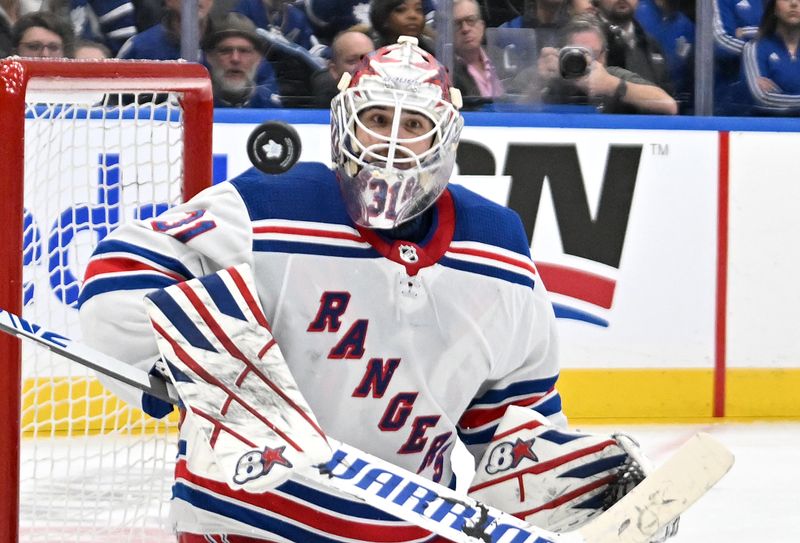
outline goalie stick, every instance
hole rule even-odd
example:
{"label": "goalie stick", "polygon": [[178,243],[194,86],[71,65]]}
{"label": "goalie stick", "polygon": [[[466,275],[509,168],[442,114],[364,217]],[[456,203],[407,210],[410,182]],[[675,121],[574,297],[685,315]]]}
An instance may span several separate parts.
{"label": "goalie stick", "polygon": [[[709,435],[700,433],[689,440],[662,465],[607,511],[574,532],[558,534],[532,526],[517,518],[343,443],[327,438],[334,451],[329,461],[297,471],[299,475],[364,500],[372,506],[459,543],[645,543],[665,525],[681,514],[712,487],[729,469],[733,462],[732,454]],[[0,309],[0,330],[35,342],[69,359],[172,403],[177,403],[176,391],[145,372]]]}
{"label": "goalie stick", "polygon": [[163,401],[177,405],[179,401],[178,394],[172,385],[163,379],[134,367],[55,332],[44,328],[35,323],[31,323],[10,312],[0,309],[0,330],[17,337],[29,340],[69,360],[76,362],[97,372],[110,377],[124,384],[131,386],[149,394]]}

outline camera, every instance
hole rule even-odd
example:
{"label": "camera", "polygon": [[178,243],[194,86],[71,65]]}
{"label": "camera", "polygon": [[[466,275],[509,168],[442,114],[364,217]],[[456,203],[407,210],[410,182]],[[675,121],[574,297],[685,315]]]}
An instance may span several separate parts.
{"label": "camera", "polygon": [[572,46],[564,46],[559,51],[559,68],[562,78],[567,79],[574,79],[582,77],[588,73],[592,56],[590,51],[584,47]]}

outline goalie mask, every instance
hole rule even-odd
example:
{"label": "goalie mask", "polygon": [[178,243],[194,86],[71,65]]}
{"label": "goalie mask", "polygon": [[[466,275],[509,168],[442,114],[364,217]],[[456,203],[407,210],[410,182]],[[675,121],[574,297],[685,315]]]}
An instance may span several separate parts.
{"label": "goalie mask", "polygon": [[461,96],[458,90],[451,87],[445,68],[431,55],[417,46],[416,38],[402,36],[396,44],[380,48],[367,56],[351,78],[346,74],[339,85],[341,91],[332,102],[331,122],[332,134],[332,158],[348,213],[356,224],[369,228],[389,229],[414,218],[431,206],[445,189],[454,167],[458,142],[463,120],[458,111],[461,105]]}

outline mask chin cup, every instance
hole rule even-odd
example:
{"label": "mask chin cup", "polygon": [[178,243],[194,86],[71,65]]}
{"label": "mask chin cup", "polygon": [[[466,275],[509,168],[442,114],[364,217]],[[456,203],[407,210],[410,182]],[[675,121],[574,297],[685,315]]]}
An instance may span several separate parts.
{"label": "mask chin cup", "polygon": [[436,201],[446,187],[455,164],[455,144],[449,152],[442,152],[412,168],[405,169],[391,168],[381,165],[348,161],[337,169],[337,175],[348,213],[354,222],[362,227],[386,229],[393,228],[420,215]]}

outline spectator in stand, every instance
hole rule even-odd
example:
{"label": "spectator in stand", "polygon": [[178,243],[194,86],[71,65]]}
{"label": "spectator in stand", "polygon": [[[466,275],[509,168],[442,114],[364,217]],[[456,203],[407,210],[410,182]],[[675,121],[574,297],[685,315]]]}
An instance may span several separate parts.
{"label": "spectator in stand", "polygon": [[476,0],[454,0],[452,11],[454,30],[454,50],[455,58],[453,74],[454,84],[461,92],[464,99],[464,107],[478,106],[487,101],[491,101],[505,93],[502,83],[498,78],[496,70],[483,47],[484,35],[486,26],[480,12],[480,8]]}
{"label": "spectator in stand", "polygon": [[328,43],[332,43],[334,38],[340,33],[356,25],[369,24],[369,0],[305,0],[305,11],[309,18],[317,29],[317,33],[328,38]]}
{"label": "spectator in stand", "polygon": [[665,55],[670,78],[674,88],[674,95],[681,106],[682,112],[691,112],[693,105],[694,67],[694,59],[693,55],[695,38],[695,24],[679,8],[680,0],[640,0],[635,13],[636,20],[641,24],[646,33],[653,37],[659,44]]}
{"label": "spectator in stand", "polygon": [[230,13],[219,21],[215,21],[203,44],[203,48],[211,75],[215,107],[238,107],[257,108],[280,107],[281,103],[276,93],[277,85],[274,75],[270,70],[271,77],[257,81],[257,74],[264,76],[265,72],[258,67],[264,63],[265,41],[258,33],[252,21],[239,13]]}
{"label": "spectator in stand", "polygon": [[82,39],[78,39],[75,46],[74,59],[92,59],[96,60],[103,59],[112,58],[112,52],[104,44]]}
{"label": "spectator in stand", "polygon": [[358,24],[365,24],[369,22],[368,16],[369,0],[296,0],[289,2],[282,0],[237,0],[234,10],[247,16],[260,28],[267,30],[274,29],[280,30],[287,39],[315,53],[322,47],[327,51],[318,53],[329,58],[328,48],[337,34]]}
{"label": "spectator in stand", "polygon": [[485,21],[488,27],[498,27],[520,15],[524,9],[524,0],[480,0],[481,9],[485,16]]}
{"label": "spectator in stand", "polygon": [[[319,66],[327,68],[327,62],[332,56],[330,48],[334,37],[344,31],[361,24],[369,24],[370,0],[237,0],[234,10],[247,16],[260,28],[285,37],[287,41],[300,46],[322,60]],[[433,0],[422,0],[423,9],[432,17],[433,11]]]}
{"label": "spectator in stand", "polygon": [[562,73],[558,48],[546,48],[542,50],[538,65],[540,86],[534,88],[545,103],[568,104],[588,104],[597,106],[598,110],[607,113],[642,113],[675,115],[678,110],[676,101],[663,89],[635,73],[617,66],[607,66],[606,61],[607,50],[606,35],[603,23],[592,15],[581,15],[572,19],[562,30],[562,47],[583,48],[586,52],[586,70],[583,75]]}
{"label": "spectator in stand", "polygon": [[0,0],[0,57],[5,57],[11,54],[13,50],[12,27],[20,15],[20,6],[18,0]]}
{"label": "spectator in stand", "polygon": [[431,53],[435,53],[435,44],[426,32],[425,12],[421,0],[371,0],[369,16],[373,34],[373,40],[377,48],[396,43],[399,36],[404,35],[417,37],[419,41],[419,47]]}
{"label": "spectator in stand", "polygon": [[767,0],[758,32],[757,38],[745,44],[742,59],[742,78],[750,99],[754,106],[752,113],[774,115],[800,115],[800,66],[797,61],[800,50],[800,0]]}
{"label": "spectator in stand", "polygon": [[[525,0],[522,14],[503,24],[495,32],[489,48],[493,59],[497,62],[498,74],[508,92],[507,98],[519,93],[518,83],[522,74],[525,82],[528,78],[528,74],[533,73],[542,49],[546,47],[558,47],[560,30],[570,17],[571,0]],[[525,95],[529,85],[526,81],[522,86],[522,95]]]}
{"label": "spectator in stand", "polygon": [[123,44],[136,33],[141,32],[157,24],[161,17],[161,0],[69,0],[69,14],[74,26],[76,34],[84,39],[104,43],[115,55]]}
{"label": "spectator in stand", "polygon": [[[300,45],[289,40],[277,29],[266,30],[258,28],[258,33],[267,43],[266,58],[277,79],[281,103],[286,107],[314,107],[314,97],[312,93],[312,76],[327,65],[327,61],[323,58],[314,54]],[[262,67],[267,66],[266,62]]]}
{"label": "spectator in stand", "polygon": [[557,44],[559,35],[559,30],[569,19],[570,15],[569,10],[571,2],[564,0],[525,0],[523,14],[505,23],[500,27],[509,28],[530,28],[536,31],[537,48],[551,47]]}
{"label": "spectator in stand", "polygon": [[522,14],[517,16],[498,26],[502,28],[530,28],[535,29],[537,48],[552,47],[558,44],[560,37],[560,30],[572,17],[582,14],[597,14],[596,0],[524,0]]}
{"label": "spectator in stand", "polygon": [[239,0],[236,4],[232,11],[243,14],[253,21],[256,26],[267,30],[274,28],[280,29],[287,9],[293,9],[290,0]]}
{"label": "spectator in stand", "polygon": [[317,30],[306,12],[306,0],[238,0],[233,11],[244,15],[251,19],[257,27],[282,35],[287,41],[298,45],[315,55],[320,56],[325,47],[316,34]]}
{"label": "spectator in stand", "polygon": [[714,109],[716,114],[736,114],[741,112],[740,104],[734,102],[742,97],[741,89],[737,89],[740,79],[742,52],[745,44],[756,36],[764,10],[762,0],[713,0],[713,30],[715,45]]}
{"label": "spectator in stand", "polygon": [[[181,58],[181,22],[182,0],[164,0],[164,10],[162,22],[128,39],[118,52],[117,58],[128,59],[176,60]],[[200,35],[204,36],[209,26],[208,14],[213,5],[213,0],[197,0],[198,5],[197,14],[200,27]],[[190,60],[201,60],[199,59],[186,59]]]}
{"label": "spectator in stand", "polygon": [[[266,23],[271,27],[265,35],[269,42],[267,58],[275,69],[280,86],[284,107],[315,107],[320,105],[317,85],[321,83],[315,80],[328,65],[331,50],[319,36],[328,36],[336,27],[330,26],[363,19],[366,8],[370,9],[369,21],[373,23],[373,12],[378,13],[378,21],[387,21],[393,24],[398,22],[404,34],[410,31],[421,40],[421,45],[432,51],[434,47],[433,42],[420,34],[425,28],[424,6],[432,6],[431,0],[406,0],[376,0],[369,4],[356,0],[297,0],[283,8],[277,17]],[[391,13],[394,8],[399,12],[412,12],[415,21],[419,10],[419,20],[411,30],[401,24],[408,18],[406,13]],[[246,13],[264,11],[264,5],[251,4],[251,10]],[[320,17],[332,17],[327,27],[321,23]],[[251,2],[255,0],[239,0],[243,3],[236,9],[242,11],[245,2]],[[406,9],[404,4],[415,5],[414,9]],[[270,4],[275,8],[277,0],[272,0]],[[374,37],[380,36],[379,31]],[[389,26],[390,31],[395,26]]]}
{"label": "spectator in stand", "polygon": [[[305,4],[305,11],[315,28],[317,34],[323,43],[332,43],[333,38],[340,32],[365,24],[370,25],[369,13],[371,1],[367,0],[302,0]],[[422,7],[425,14],[426,22],[430,23],[435,17],[436,0],[422,0]]]}
{"label": "spectator in stand", "polygon": [[70,21],[65,18],[48,11],[38,11],[25,14],[18,19],[12,28],[12,46],[15,54],[25,57],[62,58],[72,58],[74,51],[75,36]]}
{"label": "spectator in stand", "polygon": [[570,18],[579,15],[585,14],[592,15],[596,15],[597,11],[594,0],[570,0],[568,7],[568,11],[570,15]]}
{"label": "spectator in stand", "polygon": [[673,92],[674,86],[669,77],[665,55],[656,40],[646,33],[642,26],[635,20],[634,16],[639,0],[597,0],[598,15],[605,25],[607,49],[607,65],[622,67],[657,85],[669,93]]}
{"label": "spectator in stand", "polygon": [[375,49],[373,41],[366,33],[356,30],[346,30],[335,37],[331,46],[332,56],[327,67],[318,71],[312,78],[312,91],[315,97],[316,106],[329,109],[331,101],[339,91],[337,86],[344,72],[352,75],[364,56]]}
{"label": "spectator in stand", "polygon": [[[327,66],[329,54],[328,47],[317,34],[319,21],[311,17],[311,13],[307,0],[297,0],[293,2],[285,0],[238,0],[233,11],[249,17],[260,30],[262,36],[267,42],[266,59],[273,68],[278,82],[281,99],[284,107],[313,107],[317,105],[314,93],[314,76]],[[351,2],[347,0],[338,4],[336,13],[346,13]],[[326,27],[323,32],[330,32],[332,28]],[[338,19],[335,24],[340,24],[342,20]],[[325,12],[327,16],[334,12]]]}

